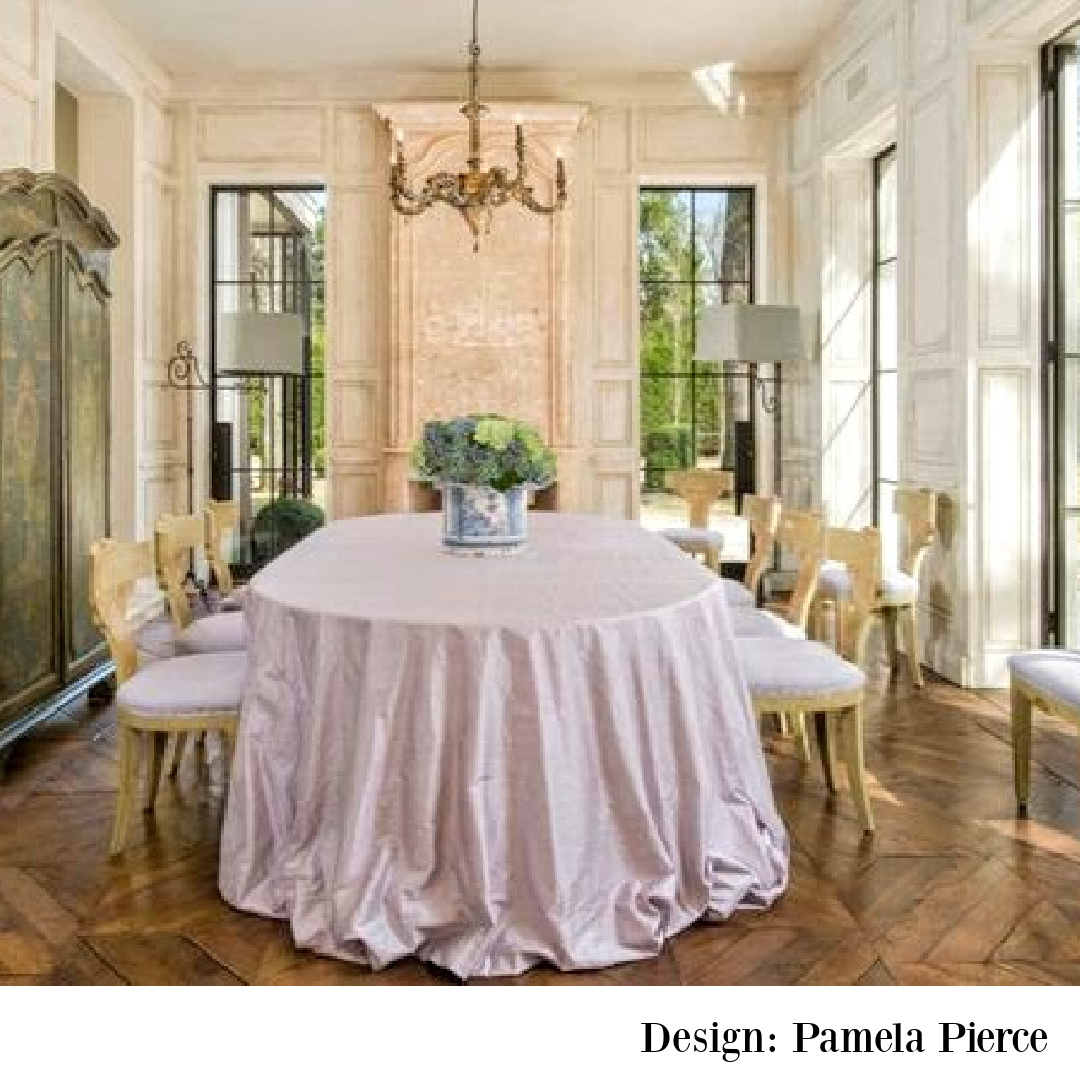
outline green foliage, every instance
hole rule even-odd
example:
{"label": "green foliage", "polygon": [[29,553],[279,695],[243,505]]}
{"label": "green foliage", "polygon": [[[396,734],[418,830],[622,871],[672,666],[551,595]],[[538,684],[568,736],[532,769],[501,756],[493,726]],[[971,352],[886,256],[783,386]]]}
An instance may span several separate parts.
{"label": "green foliage", "polygon": [[324,512],[318,505],[302,499],[290,498],[281,498],[268,503],[257,512],[252,523],[252,538],[256,564],[262,565],[322,526],[325,522]]}
{"label": "green foliage", "polygon": [[483,485],[502,491],[521,484],[528,484],[540,488],[548,486],[556,476],[556,458],[533,428],[524,422],[495,415],[473,415],[445,421],[432,421],[425,424],[422,438],[413,445],[410,464],[419,479]]}

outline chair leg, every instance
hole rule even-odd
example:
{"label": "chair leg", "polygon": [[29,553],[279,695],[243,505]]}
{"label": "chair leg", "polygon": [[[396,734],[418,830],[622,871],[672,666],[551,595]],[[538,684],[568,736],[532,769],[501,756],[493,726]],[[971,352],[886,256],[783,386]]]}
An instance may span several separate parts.
{"label": "chair leg", "polygon": [[224,774],[226,779],[231,778],[233,766],[233,762],[236,746],[236,734],[234,729],[222,729],[221,734],[222,744],[224,755]]}
{"label": "chair leg", "polygon": [[180,732],[173,738],[172,757],[169,772],[169,779],[175,780],[181,767],[183,755],[187,745],[189,735],[185,732]]}
{"label": "chair leg", "polygon": [[845,656],[846,626],[845,614],[847,606],[847,601],[838,598],[834,605],[834,649],[841,656]]}
{"label": "chair leg", "polygon": [[808,765],[811,760],[811,753],[805,713],[794,713],[793,718],[793,725],[801,762]]}
{"label": "chair leg", "polygon": [[138,734],[125,724],[121,723],[118,727],[118,784],[115,816],[109,854],[116,856],[123,848],[131,815],[132,808],[137,796],[137,785],[139,746]]}
{"label": "chair leg", "polygon": [[1015,792],[1018,817],[1025,818],[1027,814],[1030,792],[1030,767],[1031,745],[1032,705],[1031,699],[1014,683],[1010,688]]}
{"label": "chair leg", "polygon": [[814,715],[815,731],[825,780],[829,794],[836,794],[837,789],[833,764],[828,714],[816,713]]}
{"label": "chair leg", "polygon": [[884,634],[890,674],[890,678],[894,677],[898,671],[899,663],[898,636],[898,612],[896,608],[890,606],[881,609],[881,617]]}
{"label": "chair leg", "polygon": [[864,834],[872,834],[875,830],[874,819],[865,784],[863,729],[862,705],[844,710],[840,715],[842,749],[848,775],[849,784]]}
{"label": "chair leg", "polygon": [[909,670],[913,684],[919,688],[923,688],[924,682],[920,657],[920,638],[918,614],[918,603],[906,606],[903,613]]}
{"label": "chair leg", "polygon": [[146,798],[144,809],[151,812],[159,789],[165,754],[168,742],[168,734],[161,732],[154,732],[149,734],[150,744],[150,749]]}

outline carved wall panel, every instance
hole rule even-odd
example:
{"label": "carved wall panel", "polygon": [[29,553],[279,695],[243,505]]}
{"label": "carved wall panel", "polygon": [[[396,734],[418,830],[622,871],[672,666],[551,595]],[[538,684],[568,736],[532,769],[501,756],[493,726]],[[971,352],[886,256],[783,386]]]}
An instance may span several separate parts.
{"label": "carved wall panel", "polygon": [[505,412],[529,421],[552,438],[552,381],[556,347],[554,339],[553,221],[510,204],[492,216],[490,231],[483,236],[479,251],[472,253],[464,221],[450,208],[437,207],[405,227],[412,254],[412,283],[415,302],[412,327],[413,401],[410,433],[415,437],[425,420],[475,412]]}
{"label": "carved wall panel", "polygon": [[[388,510],[405,506],[408,448],[427,420],[467,413],[495,412],[531,421],[574,469],[571,427],[573,373],[566,343],[567,269],[567,211],[553,216],[538,215],[511,202],[495,211],[474,252],[473,238],[463,217],[447,205],[436,205],[415,219],[391,215],[391,326],[388,400],[389,422],[384,498]],[[557,151],[570,155],[585,110],[577,106],[515,106],[502,104],[488,116],[482,153],[486,165],[513,163],[513,119],[520,113],[527,127],[529,178],[540,201],[551,200]],[[380,106],[380,113],[405,136],[411,174],[420,183],[433,172],[458,170],[469,149],[459,113],[445,104]],[[565,476],[568,490],[573,488],[577,477]]]}

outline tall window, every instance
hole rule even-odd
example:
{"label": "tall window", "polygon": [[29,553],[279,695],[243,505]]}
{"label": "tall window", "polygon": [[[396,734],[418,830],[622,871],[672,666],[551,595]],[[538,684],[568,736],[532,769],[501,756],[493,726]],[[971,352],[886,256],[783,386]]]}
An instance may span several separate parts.
{"label": "tall window", "polygon": [[1048,642],[1067,649],[1080,649],[1080,57],[1078,53],[1079,28],[1074,28],[1061,39],[1048,45],[1043,53],[1049,91],[1046,100],[1048,129],[1053,133],[1046,141],[1047,232],[1045,237],[1047,258],[1045,410],[1046,522],[1045,635]]}
{"label": "tall window", "polygon": [[280,549],[295,521],[305,519],[304,507],[296,508],[295,500],[323,504],[325,483],[325,412],[324,393],[325,345],[324,240],[326,200],[322,187],[214,187],[212,194],[212,265],[211,310],[214,329],[211,354],[212,493],[218,498],[234,499],[240,504],[245,534],[251,533],[250,564],[257,566]]}
{"label": "tall window", "polygon": [[874,222],[874,362],[873,366],[875,421],[875,522],[881,531],[883,559],[886,565],[894,565],[899,557],[899,532],[893,504],[899,478],[899,432],[897,290],[897,149],[893,146],[874,160],[875,207]]}
{"label": "tall window", "polygon": [[653,524],[675,523],[684,518],[685,510],[665,489],[666,471],[693,466],[727,468],[743,478],[752,475],[752,399],[746,367],[699,360],[695,354],[698,319],[706,306],[720,302],[752,302],[754,274],[754,193],[752,188],[651,188],[641,190],[639,211],[642,518]]}

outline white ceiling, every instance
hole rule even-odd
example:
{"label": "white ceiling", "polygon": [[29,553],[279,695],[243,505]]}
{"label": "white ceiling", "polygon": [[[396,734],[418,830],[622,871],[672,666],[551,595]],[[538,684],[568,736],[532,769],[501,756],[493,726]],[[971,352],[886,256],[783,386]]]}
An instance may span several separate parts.
{"label": "white ceiling", "polygon": [[[794,71],[804,62],[818,36],[834,22],[849,0],[480,0],[480,37],[483,67],[625,71],[686,71],[708,64],[730,62],[743,71]],[[175,74],[191,74],[214,69],[309,72],[355,68],[449,68],[465,64],[471,17],[471,0],[100,0],[166,68]]]}

